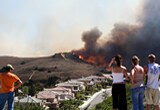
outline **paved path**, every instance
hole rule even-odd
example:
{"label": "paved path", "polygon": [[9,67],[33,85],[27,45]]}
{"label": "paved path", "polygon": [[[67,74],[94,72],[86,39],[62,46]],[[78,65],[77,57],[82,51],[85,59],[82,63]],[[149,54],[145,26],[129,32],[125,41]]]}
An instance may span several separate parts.
{"label": "paved path", "polygon": [[106,89],[108,90],[104,90],[104,92],[99,93],[91,102],[88,108],[88,110],[89,110],[99,103],[100,103],[105,99],[104,96],[106,94],[110,96],[111,96],[111,89]]}
{"label": "paved path", "polygon": [[104,96],[104,95],[108,94],[107,95],[111,96],[111,88],[107,88],[109,89],[104,89],[96,93],[83,104],[84,105],[79,106],[80,110],[84,110],[85,108],[89,108],[86,110],[89,110],[99,103],[100,103],[105,99]]}

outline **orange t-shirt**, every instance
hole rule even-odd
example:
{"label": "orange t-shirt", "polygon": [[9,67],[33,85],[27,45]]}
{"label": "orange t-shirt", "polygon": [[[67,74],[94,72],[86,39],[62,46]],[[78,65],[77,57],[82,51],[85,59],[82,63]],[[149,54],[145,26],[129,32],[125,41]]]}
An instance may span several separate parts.
{"label": "orange t-shirt", "polygon": [[19,80],[21,79],[17,78],[19,77],[14,74],[9,72],[7,73],[0,73],[0,93],[2,93],[13,92],[14,90],[14,83],[18,81]]}

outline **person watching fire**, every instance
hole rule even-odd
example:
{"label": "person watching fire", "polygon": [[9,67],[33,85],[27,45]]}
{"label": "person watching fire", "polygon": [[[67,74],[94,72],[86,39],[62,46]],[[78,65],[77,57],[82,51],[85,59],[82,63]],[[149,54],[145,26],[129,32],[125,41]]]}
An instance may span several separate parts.
{"label": "person watching fire", "polygon": [[[13,66],[9,64],[7,66],[3,67],[3,68],[0,74],[0,110],[3,110],[6,102],[7,102],[8,108],[8,110],[13,110],[14,108],[14,90],[15,90],[21,86],[22,84],[22,82],[18,76],[13,73],[12,74],[12,70],[14,70]],[[16,82],[16,86],[15,84]]]}
{"label": "person watching fire", "polygon": [[106,69],[107,70],[112,72],[113,79],[112,90],[112,98],[113,106],[113,110],[127,110],[126,94],[126,90],[124,78],[125,75],[125,79],[128,80],[128,76],[126,67],[122,66],[122,59],[121,55],[118,55],[113,58],[112,59],[108,65]]}
{"label": "person watching fire", "polygon": [[144,91],[145,89],[144,84],[144,80],[145,76],[143,67],[139,65],[139,61],[140,61],[138,57],[137,56],[133,56],[132,59],[132,63],[133,67],[131,71],[131,89],[132,105],[132,110],[144,110],[143,102],[144,96]]}
{"label": "person watching fire", "polygon": [[160,70],[160,65],[154,61],[156,61],[156,56],[153,54],[149,54],[148,57],[148,65],[144,67],[144,70],[147,76],[147,81],[145,93],[146,105],[146,110],[151,110],[151,105],[154,105],[155,110],[159,110],[160,109],[159,106],[160,97],[159,95],[160,93],[159,88],[159,84],[158,80],[159,82]]}

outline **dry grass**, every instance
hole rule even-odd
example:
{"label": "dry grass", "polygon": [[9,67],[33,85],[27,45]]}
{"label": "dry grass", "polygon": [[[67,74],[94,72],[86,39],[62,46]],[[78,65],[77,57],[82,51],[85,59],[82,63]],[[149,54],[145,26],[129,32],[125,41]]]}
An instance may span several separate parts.
{"label": "dry grass", "polygon": [[15,70],[14,72],[24,81],[26,81],[32,73],[34,70],[35,72],[35,73],[32,78],[32,80],[47,80],[48,77],[55,76],[59,77],[63,80],[67,79],[68,78],[78,78],[84,76],[84,77],[93,74],[101,73],[101,69],[98,67],[94,65],[88,63],[81,60],[76,56],[70,53],[64,53],[63,56],[59,53],[52,56],[36,58],[23,58],[13,57],[9,57],[3,56],[5,57],[0,57],[0,67],[2,67],[8,63],[12,64],[14,66]]}

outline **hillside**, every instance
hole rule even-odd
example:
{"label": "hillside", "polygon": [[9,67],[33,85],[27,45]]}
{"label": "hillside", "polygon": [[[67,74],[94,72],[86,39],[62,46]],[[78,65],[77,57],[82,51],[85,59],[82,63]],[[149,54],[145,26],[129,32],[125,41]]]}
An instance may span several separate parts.
{"label": "hillside", "polygon": [[50,77],[56,76],[64,80],[71,78],[78,78],[84,76],[88,76],[92,74],[102,73],[100,72],[104,69],[99,67],[88,63],[80,59],[79,58],[79,57],[71,53],[58,53],[52,56],[35,58],[26,58],[10,57],[6,56],[0,57],[0,66],[1,68],[8,63],[12,64],[13,65],[15,69],[14,71],[24,82],[27,81],[30,76],[33,72],[35,73],[32,78],[32,80],[37,80],[41,81],[41,80],[45,81],[46,80]]}

